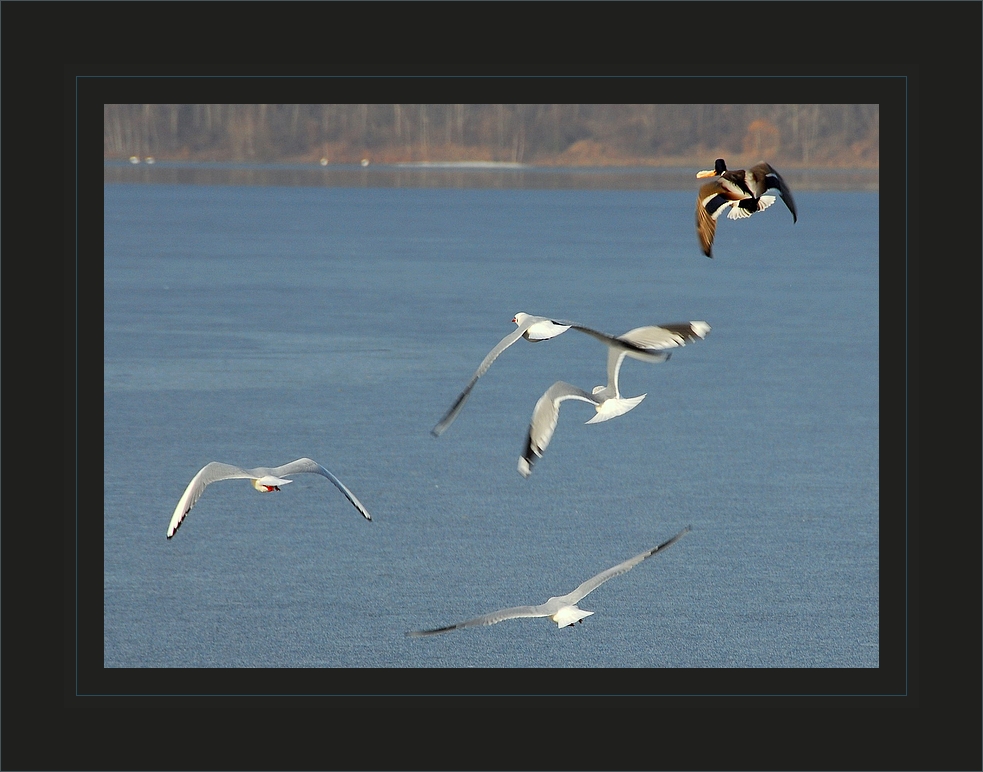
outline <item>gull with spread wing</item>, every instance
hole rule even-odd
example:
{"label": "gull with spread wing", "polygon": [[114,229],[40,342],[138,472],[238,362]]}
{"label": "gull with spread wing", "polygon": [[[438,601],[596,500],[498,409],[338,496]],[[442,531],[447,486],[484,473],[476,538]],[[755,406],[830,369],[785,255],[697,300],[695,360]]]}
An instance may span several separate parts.
{"label": "gull with spread wing", "polygon": [[592,591],[611,578],[625,573],[643,561],[675,543],[692,529],[688,526],[670,539],[651,549],[603,571],[584,582],[573,591],[565,595],[549,598],[544,604],[513,607],[496,611],[449,626],[426,630],[407,632],[409,637],[420,637],[433,635],[467,627],[492,625],[509,619],[546,617],[557,624],[558,628],[569,626],[579,622],[595,612],[580,609],[577,604]]}
{"label": "gull with spread wing", "polygon": [[272,468],[263,467],[247,469],[219,462],[211,462],[202,468],[193,478],[179,501],[170,521],[166,535],[169,540],[181,525],[185,517],[201,496],[207,486],[214,482],[230,479],[249,479],[256,490],[260,492],[280,491],[280,486],[288,484],[293,481],[284,477],[301,473],[309,473],[320,474],[332,482],[346,497],[365,519],[371,521],[372,517],[355,495],[332,473],[316,462],[308,458],[302,458],[281,466]]}

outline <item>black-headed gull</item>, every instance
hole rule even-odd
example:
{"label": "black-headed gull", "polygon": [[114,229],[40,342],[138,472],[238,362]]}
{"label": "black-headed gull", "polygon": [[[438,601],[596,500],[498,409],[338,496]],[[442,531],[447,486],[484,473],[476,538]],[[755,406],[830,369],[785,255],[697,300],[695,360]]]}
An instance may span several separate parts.
{"label": "black-headed gull", "polygon": [[714,177],[714,179],[700,187],[697,199],[696,214],[696,228],[701,247],[705,255],[712,258],[712,248],[717,220],[726,208],[728,219],[741,219],[768,208],[775,200],[774,196],[762,195],[769,189],[778,190],[783,201],[793,215],[793,223],[797,221],[797,209],[790,190],[781,175],[767,163],[761,162],[747,170],[728,171],[724,159],[717,159],[713,170],[699,171],[696,178]]}
{"label": "black-headed gull", "polygon": [[590,424],[609,420],[630,411],[644,399],[646,394],[630,398],[621,397],[618,385],[619,370],[626,356],[646,361],[661,362],[669,360],[671,348],[683,346],[689,342],[705,338],[711,328],[705,321],[686,322],[636,328],[620,336],[618,340],[633,343],[638,349],[627,349],[610,346],[608,350],[606,386],[595,386],[591,393],[563,381],[556,382],[542,395],[535,405],[523,452],[518,461],[518,471],[524,477],[528,477],[537,458],[541,458],[553,435],[558,421],[560,403],[571,398],[594,404],[596,412],[586,423]]}
{"label": "black-headed gull", "polygon": [[254,488],[260,492],[280,491],[280,487],[293,481],[283,477],[300,473],[313,473],[322,475],[332,482],[348,499],[365,519],[371,521],[371,516],[359,500],[338,478],[325,468],[309,458],[302,458],[275,468],[262,467],[251,469],[246,469],[218,462],[211,462],[203,467],[193,478],[179,501],[170,521],[166,535],[169,540],[181,525],[185,517],[201,496],[205,488],[213,482],[230,479],[250,479]]}
{"label": "black-headed gull", "polygon": [[501,353],[521,338],[534,342],[538,342],[555,337],[569,329],[574,329],[594,337],[608,345],[612,345],[627,350],[635,350],[640,347],[629,341],[620,340],[605,333],[568,321],[560,321],[540,316],[535,316],[520,312],[513,317],[512,321],[518,327],[498,343],[485,357],[466,386],[446,413],[430,431],[433,436],[438,437],[446,430],[459,414],[477,381],[482,376]]}
{"label": "black-headed gull", "polygon": [[624,573],[643,561],[675,543],[692,529],[688,526],[674,536],[660,545],[607,569],[587,580],[570,593],[557,597],[551,597],[544,604],[513,607],[496,611],[452,625],[435,629],[407,632],[409,637],[419,637],[433,635],[467,627],[492,625],[509,619],[546,617],[555,622],[559,628],[572,625],[595,612],[580,609],[577,604],[592,591],[608,580]]}

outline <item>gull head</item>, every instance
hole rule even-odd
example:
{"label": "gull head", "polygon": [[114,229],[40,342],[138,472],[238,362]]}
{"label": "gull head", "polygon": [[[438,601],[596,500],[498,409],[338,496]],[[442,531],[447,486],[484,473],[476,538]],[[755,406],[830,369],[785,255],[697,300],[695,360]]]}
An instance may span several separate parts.
{"label": "gull head", "polygon": [[572,625],[578,622],[582,622],[583,618],[593,614],[594,612],[582,610],[575,604],[564,606],[549,617],[552,621],[556,622],[559,628]]}
{"label": "gull head", "polygon": [[528,317],[529,319],[529,314],[523,312],[519,312],[513,317],[512,322],[517,325],[521,325]]}

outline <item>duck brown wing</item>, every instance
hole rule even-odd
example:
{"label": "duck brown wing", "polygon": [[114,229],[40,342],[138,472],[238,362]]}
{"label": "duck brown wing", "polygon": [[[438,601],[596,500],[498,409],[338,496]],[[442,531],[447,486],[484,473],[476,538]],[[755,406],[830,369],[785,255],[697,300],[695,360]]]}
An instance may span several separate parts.
{"label": "duck brown wing", "polygon": [[709,198],[704,197],[704,190],[710,187],[709,185],[702,188],[698,196],[696,206],[696,230],[701,249],[706,257],[712,258],[712,247],[715,235],[716,222],[714,218],[708,213],[706,205],[715,195],[712,191],[708,193]]}

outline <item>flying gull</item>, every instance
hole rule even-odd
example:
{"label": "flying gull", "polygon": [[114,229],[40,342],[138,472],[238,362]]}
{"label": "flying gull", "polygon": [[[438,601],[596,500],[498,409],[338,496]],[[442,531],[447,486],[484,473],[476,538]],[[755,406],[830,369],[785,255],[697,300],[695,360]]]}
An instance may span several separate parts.
{"label": "flying gull", "polygon": [[572,625],[595,612],[580,609],[577,604],[592,591],[608,580],[624,573],[643,561],[675,543],[692,529],[688,526],[670,539],[651,549],[603,571],[584,582],[570,593],[557,597],[551,597],[544,604],[513,607],[499,610],[455,624],[434,629],[406,632],[409,637],[420,637],[439,634],[467,627],[492,625],[509,619],[546,617],[555,622],[559,628]]}
{"label": "flying gull", "polygon": [[331,481],[348,499],[365,519],[371,521],[371,516],[359,500],[335,475],[319,464],[308,458],[302,458],[275,468],[262,467],[251,469],[246,469],[218,462],[211,462],[202,468],[193,478],[179,501],[170,521],[166,534],[168,539],[174,536],[186,516],[201,496],[207,486],[214,482],[229,479],[250,479],[254,488],[260,492],[280,491],[280,486],[288,484],[293,480],[283,478],[301,473],[313,473],[322,475]]}

